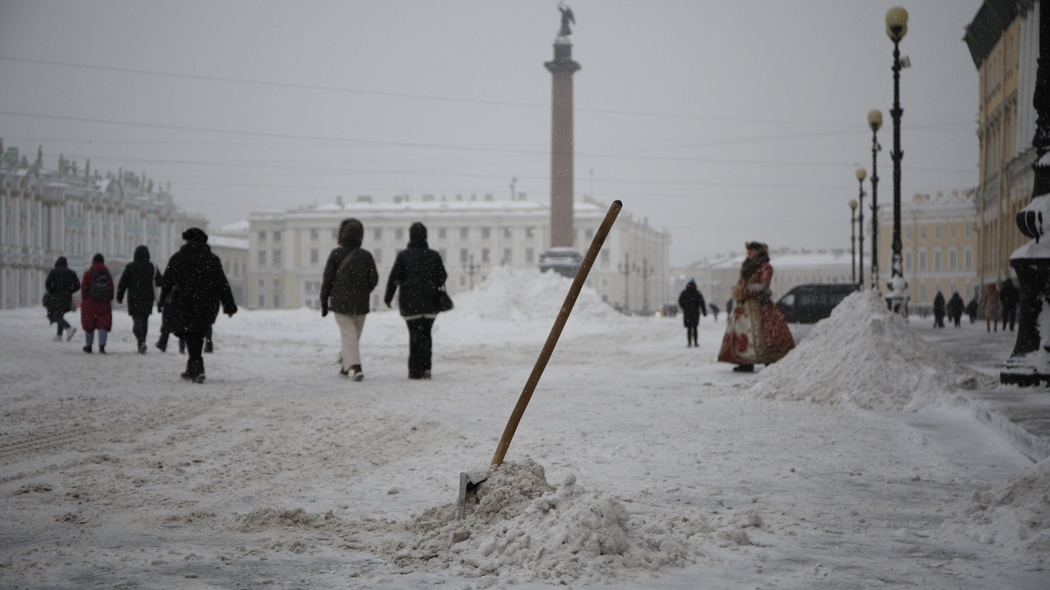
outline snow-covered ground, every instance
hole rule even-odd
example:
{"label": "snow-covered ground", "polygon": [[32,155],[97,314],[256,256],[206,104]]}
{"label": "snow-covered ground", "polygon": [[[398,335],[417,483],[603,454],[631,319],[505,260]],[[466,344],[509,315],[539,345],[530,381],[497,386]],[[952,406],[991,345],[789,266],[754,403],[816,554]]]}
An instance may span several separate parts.
{"label": "snow-covered ground", "polygon": [[[0,588],[425,588],[444,583],[454,588],[712,588],[1050,588],[1050,463],[1031,463],[952,402],[954,393],[981,384],[982,376],[919,344],[912,333],[858,293],[778,364],[755,375],[736,374],[714,360],[725,324],[702,319],[699,348],[686,348],[680,319],[624,317],[603,305],[592,290],[583,293],[508,451],[506,464],[481,485],[464,521],[453,521],[460,472],[486,467],[570,283],[554,274],[500,272],[456,301],[457,308],[436,320],[433,381],[407,381],[407,331],[394,311],[370,313],[361,339],[366,380],[354,383],[337,375],[338,333],[334,321],[311,311],[245,311],[216,323],[216,353],[206,356],[207,384],[194,386],[178,379],[186,358],[175,352],[135,355],[128,316],[117,310],[107,355],[81,353],[82,340],[54,343],[41,308],[0,313]],[[900,341],[904,357],[885,344]]]}

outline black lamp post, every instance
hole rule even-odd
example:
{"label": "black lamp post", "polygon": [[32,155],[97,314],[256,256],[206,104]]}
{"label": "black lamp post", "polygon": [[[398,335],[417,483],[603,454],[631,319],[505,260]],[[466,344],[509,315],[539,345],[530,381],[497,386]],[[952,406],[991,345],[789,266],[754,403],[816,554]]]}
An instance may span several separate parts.
{"label": "black lamp post", "polygon": [[900,55],[899,44],[907,32],[908,13],[903,7],[895,7],[888,10],[885,17],[887,34],[894,43],[894,60],[892,69],[894,80],[894,103],[893,108],[890,112],[893,120],[894,145],[891,155],[894,165],[893,175],[894,187],[893,203],[894,208],[891,267],[892,277],[903,276],[901,229],[901,162],[903,155],[900,143],[900,124],[903,111],[900,105],[899,94],[900,70],[910,64],[907,57],[902,59]]}
{"label": "black lamp post", "polygon": [[859,232],[859,246],[858,283],[862,290],[864,286],[863,269],[864,264],[863,259],[864,227],[863,204],[864,191],[863,190],[863,183],[866,176],[866,170],[863,168],[856,168],[856,177],[859,183],[858,209],[859,213],[858,222]]}
{"label": "black lamp post", "polygon": [[622,264],[618,263],[618,271],[624,275],[624,307],[623,311],[628,314],[630,313],[628,280],[629,276],[632,272],[637,271],[637,266],[632,267],[629,261],[629,253],[625,253],[624,261]]}
{"label": "black lamp post", "polygon": [[856,247],[856,234],[855,230],[856,224],[856,212],[858,205],[857,200],[850,199],[849,206],[851,210],[851,246],[852,282],[857,283]]}
{"label": "black lamp post", "polygon": [[470,289],[473,289],[473,277],[475,273],[479,271],[480,265],[475,264],[474,261],[473,254],[469,254],[469,263],[464,263],[463,268],[464,272],[468,274],[469,278]]}
{"label": "black lamp post", "polygon": [[877,187],[879,179],[877,173],[877,152],[882,149],[877,140],[877,132],[882,124],[882,113],[878,110],[871,110],[867,117],[869,126],[872,130],[872,173],[871,177],[872,193],[872,274],[871,280],[872,288],[877,289],[879,281],[878,238],[879,233],[878,214]]}
{"label": "black lamp post", "polygon": [[650,277],[652,277],[655,269],[650,265],[647,264],[647,259],[643,257],[643,262],[642,266],[639,270],[643,281],[643,311],[648,312],[649,308],[648,281]]}

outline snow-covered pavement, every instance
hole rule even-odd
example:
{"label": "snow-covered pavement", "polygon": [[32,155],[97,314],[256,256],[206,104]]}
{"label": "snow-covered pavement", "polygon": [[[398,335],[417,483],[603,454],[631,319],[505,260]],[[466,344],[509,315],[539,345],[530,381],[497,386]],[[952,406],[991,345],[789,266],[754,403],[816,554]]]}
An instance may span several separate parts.
{"label": "snow-covered pavement", "polygon": [[[576,588],[1050,588],[1050,502],[1046,461],[1035,466],[941,392],[915,392],[929,404],[911,404],[911,411],[858,408],[868,392],[808,398],[753,387],[763,376],[735,374],[714,361],[725,324],[701,320],[699,349],[686,347],[681,320],[619,316],[584,291],[509,449],[506,479],[489,481],[487,500],[463,523],[450,523],[460,472],[487,464],[568,287],[561,277],[497,272],[489,283],[456,298],[457,309],[437,319],[433,381],[406,380],[407,332],[395,312],[370,313],[361,339],[366,380],[357,384],[337,376],[338,332],[333,320],[309,310],[244,312],[216,323],[216,353],[206,356],[207,384],[191,385],[177,379],[186,359],[176,353],[135,355],[128,316],[117,311],[107,356],[83,354],[81,341],[54,343],[41,309],[0,311],[0,533],[0,586],[7,588],[423,588],[446,582],[456,588],[544,588],[560,583]],[[514,478],[534,463],[543,468],[550,487]],[[780,370],[826,377],[786,364]],[[843,374],[874,369],[844,364]]]}

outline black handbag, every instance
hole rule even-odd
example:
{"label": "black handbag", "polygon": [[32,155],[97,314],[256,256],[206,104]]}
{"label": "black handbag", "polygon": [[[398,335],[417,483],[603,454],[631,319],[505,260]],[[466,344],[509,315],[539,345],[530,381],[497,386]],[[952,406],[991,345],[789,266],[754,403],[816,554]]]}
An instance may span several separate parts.
{"label": "black handbag", "polygon": [[452,300],[446,291],[444,285],[442,285],[437,289],[436,296],[436,307],[439,312],[446,312],[453,309],[454,305]]}

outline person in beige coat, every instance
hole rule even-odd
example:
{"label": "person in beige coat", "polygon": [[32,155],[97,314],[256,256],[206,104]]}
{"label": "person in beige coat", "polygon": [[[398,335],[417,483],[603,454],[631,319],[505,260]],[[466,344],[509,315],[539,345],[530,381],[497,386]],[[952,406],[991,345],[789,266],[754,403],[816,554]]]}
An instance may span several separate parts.
{"label": "person in beige coat", "polygon": [[999,320],[1002,312],[998,290],[995,283],[992,283],[987,286],[983,302],[981,306],[986,318],[986,323],[987,331],[997,331]]}

